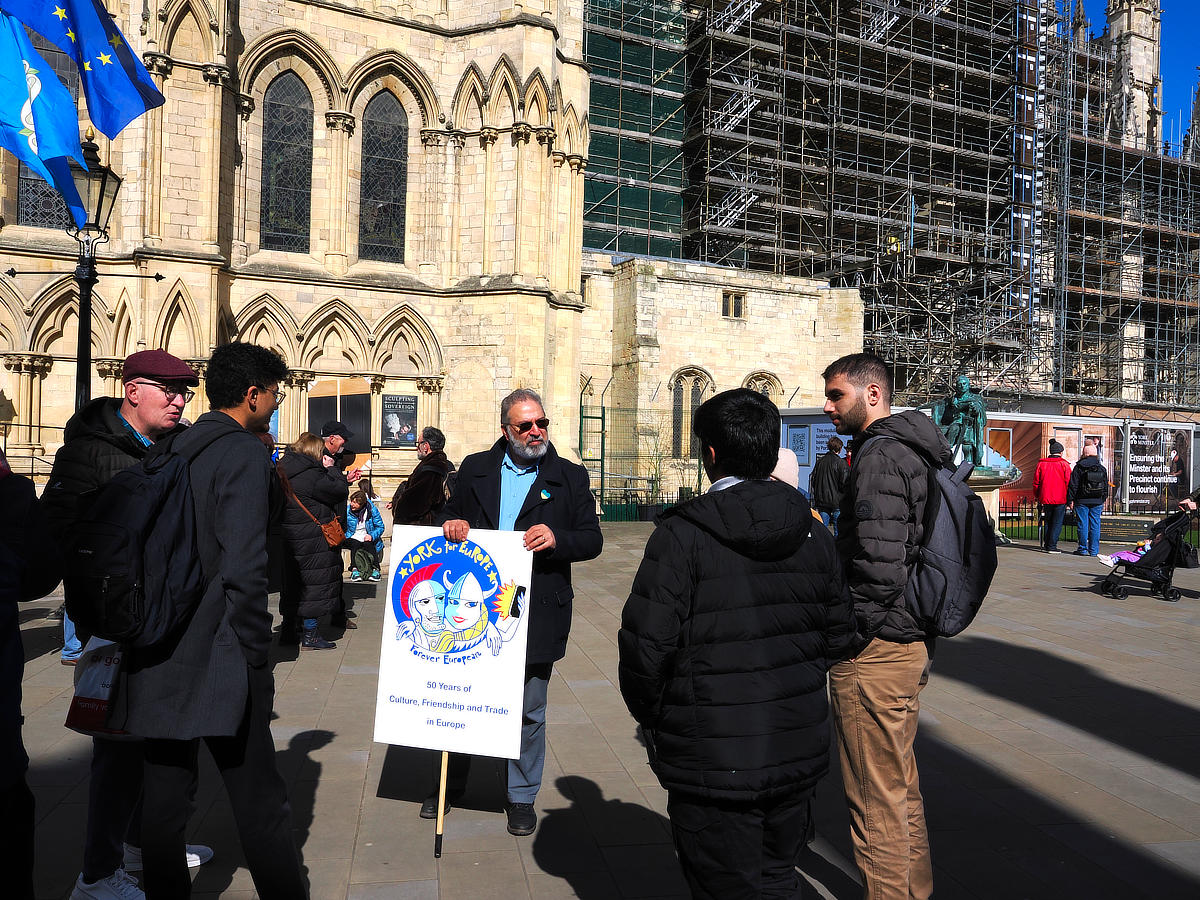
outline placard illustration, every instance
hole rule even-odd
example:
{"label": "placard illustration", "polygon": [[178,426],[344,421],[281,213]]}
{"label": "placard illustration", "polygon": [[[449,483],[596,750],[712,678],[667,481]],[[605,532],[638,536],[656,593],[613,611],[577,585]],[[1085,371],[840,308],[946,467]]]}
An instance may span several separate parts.
{"label": "placard illustration", "polygon": [[394,530],[380,662],[375,738],[379,742],[512,758],[519,754],[532,554],[523,548],[520,533],[472,530],[464,542],[448,542],[437,528],[399,527]]}

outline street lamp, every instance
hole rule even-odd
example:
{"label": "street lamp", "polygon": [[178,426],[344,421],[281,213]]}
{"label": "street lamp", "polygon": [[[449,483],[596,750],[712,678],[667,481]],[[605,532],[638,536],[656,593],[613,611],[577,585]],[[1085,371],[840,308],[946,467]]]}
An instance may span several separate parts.
{"label": "street lamp", "polygon": [[81,147],[87,169],[71,164],[72,175],[88,219],[82,228],[68,226],[67,231],[79,242],[79,256],[74,275],[78,285],[79,303],[75,410],[81,409],[90,399],[92,307],[92,289],[97,280],[96,259],[96,247],[109,239],[107,227],[123,179],[107,166],[101,164],[98,145],[94,141],[94,131],[89,127]]}

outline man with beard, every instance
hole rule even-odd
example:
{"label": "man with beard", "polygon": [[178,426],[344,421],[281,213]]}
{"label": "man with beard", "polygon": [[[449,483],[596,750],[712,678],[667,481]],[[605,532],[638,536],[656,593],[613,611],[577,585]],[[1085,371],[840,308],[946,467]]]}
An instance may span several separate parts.
{"label": "man with beard", "polygon": [[423,429],[417,447],[418,463],[409,478],[398,487],[389,507],[392,511],[394,523],[400,525],[429,525],[445,505],[450,492],[448,488],[449,480],[454,467],[445,454],[446,436],[438,429],[430,426]]}
{"label": "man with beard", "polygon": [[911,566],[924,535],[925,510],[929,488],[929,468],[918,448],[948,465],[953,451],[933,420],[914,410],[891,415],[892,373],[880,357],[863,352],[838,359],[825,370],[825,410],[839,434],[852,435],[850,479],[842,503],[837,543],[853,605],[857,632],[850,658],[830,669],[830,697],[851,824],[853,850],[869,900],[924,900],[932,895],[932,866],[914,751],[919,709],[918,696],[927,681],[933,645],[903,600]]}
{"label": "man with beard", "polygon": [[[549,422],[538,393],[520,388],[502,400],[500,414],[501,437],[489,450],[466,457],[462,465],[454,493],[438,517],[447,541],[465,541],[471,528],[523,531],[524,547],[534,553],[530,600],[536,607],[531,616],[528,633],[520,759],[507,762],[507,829],[513,835],[530,835],[537,825],[534,802],[540,786],[545,756],[545,722],[547,690],[554,662],[564,656],[572,615],[571,563],[596,558],[602,549],[602,538],[586,468],[560,458],[548,437]],[[452,754],[446,808],[464,790],[470,757]],[[422,818],[437,817],[437,791],[421,807]]]}

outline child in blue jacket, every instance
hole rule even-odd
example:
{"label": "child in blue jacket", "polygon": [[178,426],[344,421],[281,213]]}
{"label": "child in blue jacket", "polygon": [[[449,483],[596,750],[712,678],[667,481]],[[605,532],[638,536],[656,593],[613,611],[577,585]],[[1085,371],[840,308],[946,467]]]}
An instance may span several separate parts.
{"label": "child in blue jacket", "polygon": [[380,578],[380,567],[383,549],[382,538],[385,528],[381,515],[364,491],[357,490],[350,495],[347,508],[347,545],[351,551],[351,580],[378,582]]}

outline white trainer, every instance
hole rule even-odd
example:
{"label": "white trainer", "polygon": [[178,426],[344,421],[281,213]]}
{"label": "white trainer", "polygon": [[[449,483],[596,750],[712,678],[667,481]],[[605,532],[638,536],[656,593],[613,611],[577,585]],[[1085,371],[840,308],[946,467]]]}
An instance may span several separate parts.
{"label": "white trainer", "polygon": [[[203,845],[193,845],[187,844],[186,849],[188,868],[197,868],[213,858],[214,852],[210,847]],[[124,869],[128,871],[141,871],[143,867],[141,849],[125,843],[124,848]]]}
{"label": "white trainer", "polygon": [[145,900],[145,895],[134,880],[120,867],[112,875],[87,885],[80,875],[70,896],[70,900]]}

